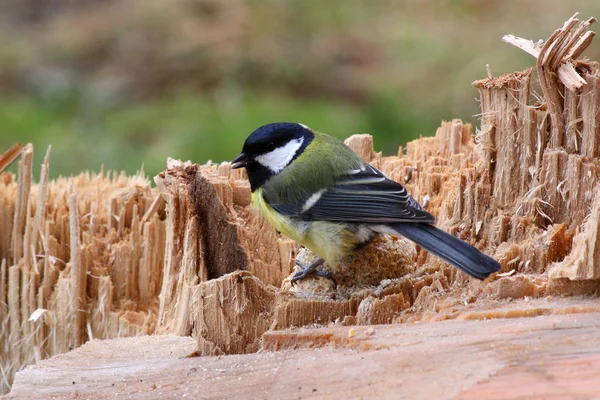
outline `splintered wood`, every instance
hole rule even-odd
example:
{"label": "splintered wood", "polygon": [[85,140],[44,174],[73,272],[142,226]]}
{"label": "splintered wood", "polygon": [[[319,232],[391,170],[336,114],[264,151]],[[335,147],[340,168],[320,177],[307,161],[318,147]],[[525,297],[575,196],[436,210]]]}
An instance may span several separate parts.
{"label": "splintered wood", "polygon": [[[473,136],[472,127],[457,120],[443,123],[434,137],[415,140],[391,158],[374,151],[370,135],[355,135],[345,142],[362,158],[407,187],[410,193],[438,218],[438,226],[473,244],[500,261],[502,270],[483,283],[472,280],[406,240],[383,236],[335,270],[340,285],[334,291],[330,282],[320,278],[307,279],[292,287],[286,278],[269,311],[243,323],[252,326],[265,326],[263,317],[271,318],[273,329],[338,321],[344,324],[372,324],[455,317],[474,308],[481,307],[480,314],[492,317],[494,305],[504,299],[570,294],[596,293],[600,277],[600,241],[598,216],[600,212],[599,165],[600,124],[596,121],[599,110],[598,91],[600,74],[597,63],[577,60],[593,36],[588,30],[594,19],[580,23],[573,17],[547,41],[531,47],[538,58],[537,70],[544,97],[532,98],[532,69],[474,82],[481,95],[481,129]],[[226,345],[232,328],[219,323],[207,324],[208,307],[202,297],[198,300],[193,335],[208,353],[233,347]],[[238,190],[238,198],[247,199],[249,195],[244,176],[225,164],[211,170],[221,176],[215,185],[222,194]],[[247,222],[261,219],[239,202],[232,210],[230,196],[219,196],[228,211],[227,220],[248,231]],[[276,250],[272,236],[264,241],[264,251],[256,251],[249,259],[263,259]],[[263,264],[258,274],[271,276],[281,272],[285,264]],[[249,236],[262,236],[273,229],[263,225]],[[238,319],[238,310],[227,308],[217,311]],[[301,251],[298,258],[305,264],[311,261],[311,256]],[[222,321],[225,317],[214,315],[212,321]],[[246,345],[253,343],[254,338],[248,338]],[[258,300],[249,296],[249,304]],[[270,265],[274,272],[266,272]]]}
{"label": "splintered wood", "polygon": [[73,178],[48,180],[50,148],[46,154],[38,185],[32,184],[32,166],[33,146],[27,145],[21,150],[17,182],[12,174],[3,173],[0,177],[0,392],[7,392],[15,372],[24,366],[44,358],[73,349],[94,338],[109,338],[153,333],[155,327],[159,292],[161,285],[165,238],[164,207],[151,207],[158,194],[144,177],[101,173],[97,174],[85,173]]}
{"label": "splintered wood", "polygon": [[[189,313],[198,314],[191,308],[205,303],[191,297],[195,286],[209,280],[209,285],[219,284],[213,279],[238,270],[248,270],[266,284],[279,286],[284,277],[290,274],[294,260],[293,242],[278,236],[277,232],[250,207],[250,189],[247,181],[238,170],[232,179],[229,164],[223,167],[194,165],[170,160],[168,169],[154,179],[167,204],[167,228],[166,259],[160,300],[159,321],[159,330],[189,336],[193,323]],[[211,312],[221,312],[214,306]],[[206,285],[201,285],[206,291]]]}
{"label": "splintered wood", "polygon": [[257,352],[265,331],[317,324],[377,324],[457,318],[474,319],[533,315],[528,310],[501,310],[514,298],[597,293],[600,283],[600,68],[597,62],[577,60],[594,36],[588,29],[594,19],[580,23],[574,16],[545,42],[535,43],[511,36],[504,39],[538,58],[536,70],[543,96],[536,95],[532,87],[533,69],[473,82],[481,97],[481,128],[474,134],[472,127],[457,120],[442,123],[435,136],[415,140],[388,158],[374,151],[370,135],[355,135],[345,141],[359,156],[405,187],[436,218],[438,226],[483,250],[501,263],[503,269],[483,282],[473,280],[403,238],[382,235],[336,268],[337,289],[326,279],[311,276],[292,287],[290,280],[296,258],[306,265],[314,256],[277,232],[250,205],[250,188],[244,170],[231,170],[229,163],[201,165],[169,160],[166,171],[155,177],[156,189],[142,176],[88,174],[49,181],[49,151],[38,184],[32,182],[32,145],[14,147],[0,157],[0,171],[20,156],[17,177],[7,173],[0,174],[0,393],[7,390],[16,371],[37,360],[72,349],[91,339],[157,333],[193,335],[200,355]]}

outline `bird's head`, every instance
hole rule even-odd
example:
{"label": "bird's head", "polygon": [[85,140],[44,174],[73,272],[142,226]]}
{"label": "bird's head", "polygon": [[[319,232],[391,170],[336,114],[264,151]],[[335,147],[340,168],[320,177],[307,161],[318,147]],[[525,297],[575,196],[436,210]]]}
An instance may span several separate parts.
{"label": "bird's head", "polygon": [[271,123],[258,128],[246,139],[241,154],[232,161],[232,169],[246,167],[253,191],[264,184],[271,176],[278,174],[286,168],[295,158],[299,156],[314,138],[313,132],[307,126],[297,123]]}

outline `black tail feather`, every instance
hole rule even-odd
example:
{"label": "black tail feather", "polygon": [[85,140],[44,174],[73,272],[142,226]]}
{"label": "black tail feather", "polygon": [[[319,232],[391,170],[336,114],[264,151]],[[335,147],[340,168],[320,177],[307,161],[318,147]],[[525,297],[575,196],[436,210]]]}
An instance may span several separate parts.
{"label": "black tail feather", "polygon": [[474,247],[467,243],[429,224],[423,223],[399,223],[387,225],[400,234],[413,241],[426,250],[468,274],[479,279],[485,279],[492,273],[500,270],[500,264],[492,258],[484,254]]}

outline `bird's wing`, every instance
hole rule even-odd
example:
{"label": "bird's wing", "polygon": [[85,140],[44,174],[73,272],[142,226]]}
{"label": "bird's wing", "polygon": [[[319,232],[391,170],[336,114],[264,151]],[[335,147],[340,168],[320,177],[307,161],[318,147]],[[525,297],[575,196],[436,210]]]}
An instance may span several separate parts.
{"label": "bird's wing", "polygon": [[418,204],[408,193],[405,187],[398,183],[389,179],[382,173],[369,165],[365,164],[363,168],[351,171],[339,178],[334,186],[323,189],[305,198],[300,202],[289,204],[270,204],[276,211],[290,217],[306,221],[333,221],[357,223],[385,223],[408,222],[420,222],[435,223],[435,218]]}

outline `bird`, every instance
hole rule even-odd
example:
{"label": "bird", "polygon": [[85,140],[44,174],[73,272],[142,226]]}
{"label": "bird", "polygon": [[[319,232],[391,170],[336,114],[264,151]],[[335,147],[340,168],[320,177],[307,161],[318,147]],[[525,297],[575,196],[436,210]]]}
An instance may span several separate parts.
{"label": "bird", "polygon": [[500,263],[464,241],[434,226],[436,218],[427,211],[411,196],[403,185],[386,177],[382,172],[365,162],[340,140],[299,123],[279,122],[264,125],[253,131],[246,139],[241,152],[231,163],[231,169],[245,168],[251,188],[251,203],[274,228],[318,256],[310,265],[298,265],[299,269],[291,278],[292,285],[312,274],[329,278],[338,286],[331,273],[317,269],[325,263],[334,271],[342,260],[370,242],[378,234],[387,234],[406,237],[424,249],[472,277],[482,280],[500,269]]}

